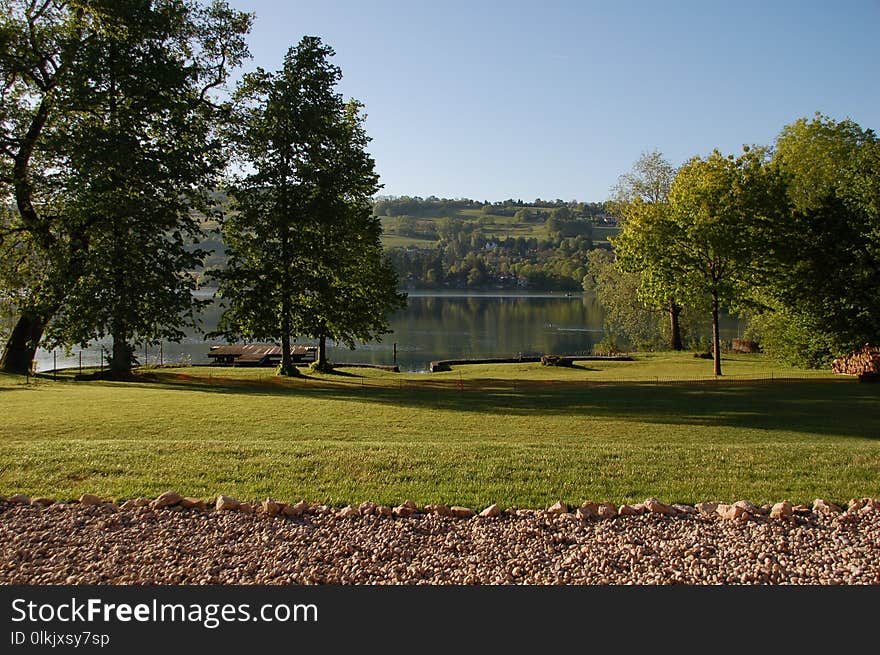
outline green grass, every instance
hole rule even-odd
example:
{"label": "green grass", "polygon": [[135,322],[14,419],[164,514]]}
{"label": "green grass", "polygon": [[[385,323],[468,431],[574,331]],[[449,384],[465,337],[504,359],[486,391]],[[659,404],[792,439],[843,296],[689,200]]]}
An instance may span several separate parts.
{"label": "green grass", "polygon": [[5,422],[0,439],[0,493],[22,492],[71,499],[86,491],[118,499],[175,489],[189,495],[208,496],[223,493],[241,498],[305,499],[340,504],[365,500],[461,503],[477,507],[493,502],[541,507],[561,498],[573,504],[588,499],[637,502],[652,494],[669,501],[748,499],[760,503],[784,499],[805,502],[821,496],[837,501],[880,492],[880,386],[772,365],[758,355],[725,358],[725,378],[711,379],[711,362],[663,352],[639,357],[637,362],[582,362],[572,369],[526,364],[463,366],[441,374],[394,374],[363,368],[293,380],[277,379],[268,370],[205,368],[155,370],[147,381],[127,382],[25,381],[0,374],[0,399]]}

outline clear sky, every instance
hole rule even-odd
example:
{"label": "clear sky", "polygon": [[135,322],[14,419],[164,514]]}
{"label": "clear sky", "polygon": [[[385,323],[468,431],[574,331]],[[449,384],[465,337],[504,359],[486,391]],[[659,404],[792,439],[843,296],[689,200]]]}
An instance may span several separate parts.
{"label": "clear sky", "polygon": [[286,50],[304,35],[317,35],[336,50],[334,61],[344,72],[340,92],[366,104],[367,128],[385,194],[473,198],[479,200],[523,199],[606,200],[612,185],[644,151],[659,149],[675,165],[717,148],[726,153],[739,152],[742,144],[770,144],[785,124],[819,111],[836,119],[851,118],[865,128],[880,129],[880,0],[789,1],[775,0],[620,1],[488,0],[230,0],[231,5],[257,14],[250,40],[254,66],[277,71]]}

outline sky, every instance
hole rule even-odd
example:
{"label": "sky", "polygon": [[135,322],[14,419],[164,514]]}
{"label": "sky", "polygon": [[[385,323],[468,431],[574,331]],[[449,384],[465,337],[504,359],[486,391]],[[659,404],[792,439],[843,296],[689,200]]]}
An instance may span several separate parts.
{"label": "sky", "polygon": [[773,0],[558,1],[432,0],[229,0],[231,6],[256,13],[250,44],[253,58],[245,68],[279,69],[285,52],[305,35],[318,36],[337,51],[333,61],[343,71],[339,91],[365,104],[370,147],[383,187],[381,194],[494,200],[543,198],[596,202],[606,200],[619,175],[627,172],[642,153],[658,149],[674,166],[712,151],[739,153],[744,144],[771,144],[785,125],[820,112],[838,121],[849,117],[865,128],[880,130],[880,0],[793,1]]}

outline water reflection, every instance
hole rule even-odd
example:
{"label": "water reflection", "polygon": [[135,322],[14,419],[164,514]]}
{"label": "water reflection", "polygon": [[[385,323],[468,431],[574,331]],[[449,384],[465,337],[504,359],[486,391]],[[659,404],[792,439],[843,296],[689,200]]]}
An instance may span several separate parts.
{"label": "water reflection", "polygon": [[[330,347],[328,354],[332,362],[391,364],[394,360],[394,343],[397,351],[396,363],[404,370],[415,371],[426,370],[431,360],[457,358],[511,357],[518,355],[537,355],[545,353],[578,354],[590,352],[594,344],[602,339],[602,312],[594,297],[582,294],[509,292],[474,293],[470,292],[410,292],[407,307],[391,317],[392,333],[384,336],[381,342],[363,344],[353,351],[346,348]],[[205,340],[201,334],[190,333],[182,343],[164,343],[161,348],[151,347],[139,354],[139,359],[148,363],[190,362],[196,364],[208,363],[207,352],[210,346],[222,342]],[[50,370],[55,360],[60,368],[79,365],[80,349],[75,349],[70,356],[44,351],[38,352],[38,370]],[[203,312],[203,329],[208,332],[216,327],[222,309],[215,301]],[[83,366],[99,365],[101,345],[110,346],[108,342],[97,342],[81,352]],[[737,336],[737,321],[726,321],[723,332],[726,339]]]}

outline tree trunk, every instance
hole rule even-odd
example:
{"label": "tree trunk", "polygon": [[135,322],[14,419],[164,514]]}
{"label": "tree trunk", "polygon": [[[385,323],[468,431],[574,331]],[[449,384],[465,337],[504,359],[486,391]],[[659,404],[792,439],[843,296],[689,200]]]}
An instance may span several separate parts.
{"label": "tree trunk", "polygon": [[714,376],[722,376],[721,365],[720,338],[719,331],[719,317],[718,296],[716,292],[712,292],[712,314],[713,336],[713,348]]}
{"label": "tree trunk", "polygon": [[326,336],[322,334],[319,339],[318,356],[316,364],[317,371],[325,372],[331,369],[326,356]]}
{"label": "tree trunk", "polygon": [[291,341],[289,331],[285,331],[282,335],[281,341],[282,357],[279,375],[286,376],[296,375],[298,372],[293,365],[291,355]]}
{"label": "tree trunk", "polygon": [[36,352],[46,326],[46,318],[28,313],[23,313],[16,323],[0,359],[0,369],[8,373],[25,375],[32,369]]}
{"label": "tree trunk", "polygon": [[673,300],[669,300],[669,311],[671,334],[671,346],[672,350],[677,351],[683,350],[681,335],[680,324],[679,320],[682,307]]}
{"label": "tree trunk", "polygon": [[124,329],[119,333],[114,331],[113,338],[111,361],[111,371],[113,375],[120,375],[125,376],[131,373],[133,349],[127,340],[127,336]]}

